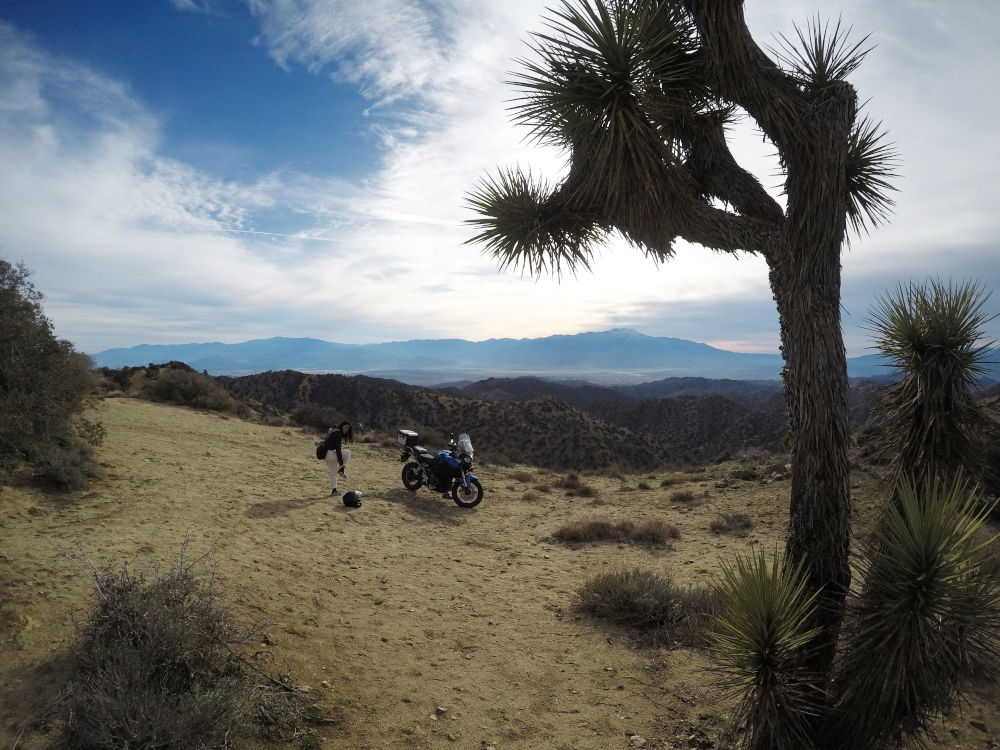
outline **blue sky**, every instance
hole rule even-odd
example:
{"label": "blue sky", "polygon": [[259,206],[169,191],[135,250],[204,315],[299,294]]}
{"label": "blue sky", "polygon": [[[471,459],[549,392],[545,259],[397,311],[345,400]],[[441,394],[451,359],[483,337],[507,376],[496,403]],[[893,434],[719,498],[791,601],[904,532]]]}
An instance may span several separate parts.
{"label": "blue sky", "polygon": [[[765,266],[758,258],[725,256],[679,242],[677,257],[660,267],[614,239],[596,258],[593,272],[556,280],[503,271],[471,245],[465,195],[485,176],[514,163],[555,179],[563,169],[563,155],[528,144],[506,110],[513,91],[505,84],[532,31],[542,31],[546,0],[367,0],[0,0],[0,258],[28,265],[58,334],[88,352],[143,343],[235,342],[273,336],[307,336],[346,343],[449,337],[472,339],[532,337],[629,327],[650,335],[685,338],[739,351],[777,351],[778,329]],[[884,121],[901,155],[896,211],[889,225],[852,240],[843,257],[844,329],[849,355],[868,352],[865,320],[875,297],[913,278],[980,279],[991,292],[1000,285],[1000,184],[994,175],[1000,160],[1000,64],[994,50],[1000,31],[1000,8],[993,0],[872,2],[845,0],[836,7],[805,0],[746,0],[747,19],[760,45],[772,48],[822,10],[876,46],[852,79],[869,114]],[[748,125],[733,133],[735,153],[777,194],[780,188],[768,150]],[[989,312],[1000,312],[999,294],[989,302]],[[988,334],[1000,339],[1000,323],[994,321]]]}

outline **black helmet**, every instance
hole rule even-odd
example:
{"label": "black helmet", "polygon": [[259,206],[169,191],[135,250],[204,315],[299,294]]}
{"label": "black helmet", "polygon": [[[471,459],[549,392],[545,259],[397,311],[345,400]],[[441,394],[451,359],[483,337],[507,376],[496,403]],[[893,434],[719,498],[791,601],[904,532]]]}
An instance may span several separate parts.
{"label": "black helmet", "polygon": [[343,504],[348,507],[360,507],[362,503],[361,497],[362,493],[356,490],[351,490],[343,495],[342,498]]}

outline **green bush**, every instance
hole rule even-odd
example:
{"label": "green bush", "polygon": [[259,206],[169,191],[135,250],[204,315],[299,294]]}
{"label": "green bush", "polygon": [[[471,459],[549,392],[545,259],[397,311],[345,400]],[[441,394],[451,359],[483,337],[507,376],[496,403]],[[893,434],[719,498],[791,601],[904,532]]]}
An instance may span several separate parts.
{"label": "green bush", "polygon": [[[320,406],[312,403],[308,403],[294,410],[291,417],[295,423],[325,433],[331,427],[344,421],[345,417],[341,412],[330,407]],[[393,439],[390,446],[399,447]]]}
{"label": "green bush", "polygon": [[154,377],[148,378],[139,395],[144,398],[154,401],[181,405],[199,409],[233,414],[241,417],[249,415],[249,409],[216,383],[209,377],[182,365],[171,367],[166,366],[156,369]]}
{"label": "green bush", "polygon": [[84,488],[92,475],[91,452],[88,445],[76,439],[72,444],[65,446],[48,446],[34,456],[34,478],[59,490],[75,490]]}
{"label": "green bush", "polygon": [[716,599],[710,590],[695,588],[680,588],[674,585],[669,577],[664,577],[650,571],[635,568],[601,574],[584,584],[578,593],[575,606],[581,613],[638,631],[646,639],[656,643],[674,646],[705,646],[706,628],[717,610]]}
{"label": "green bush", "polygon": [[[52,325],[41,309],[42,296],[29,281],[30,272],[22,265],[15,266],[0,259],[0,418],[0,483],[8,479],[20,461],[26,461],[34,467],[36,476],[52,479],[57,486],[71,486],[84,478],[90,458],[90,446],[100,435],[100,430],[80,418],[95,392],[96,380],[89,357],[76,351],[69,342],[55,338]],[[80,473],[71,468],[80,465]]]}

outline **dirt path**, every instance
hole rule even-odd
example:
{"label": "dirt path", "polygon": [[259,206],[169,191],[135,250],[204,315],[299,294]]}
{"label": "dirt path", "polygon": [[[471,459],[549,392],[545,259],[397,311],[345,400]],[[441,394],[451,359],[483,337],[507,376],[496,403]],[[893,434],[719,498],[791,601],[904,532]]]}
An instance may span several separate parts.
{"label": "dirt path", "polygon": [[[109,436],[99,453],[104,475],[87,492],[63,497],[10,488],[0,489],[0,747],[47,748],[53,736],[25,727],[65,679],[59,658],[73,639],[73,618],[84,618],[91,596],[88,578],[71,559],[87,558],[99,567],[171,565],[188,538],[188,560],[209,552],[203,571],[216,570],[224,597],[240,622],[265,621],[273,670],[320,694],[320,703],[342,721],[320,729],[325,749],[456,748],[509,750],[709,747],[701,742],[716,736],[727,709],[710,686],[707,655],[694,651],[638,650],[621,634],[575,615],[571,603],[580,585],[599,571],[641,565],[683,583],[705,583],[721,557],[752,543],[777,544],[787,509],[787,483],[722,482],[723,466],[667,489],[660,486],[662,476],[584,477],[597,494],[590,498],[531,488],[555,483],[556,476],[523,467],[476,467],[487,493],[480,507],[468,511],[425,490],[409,493],[399,482],[398,450],[378,444],[354,444],[348,484],[363,491],[364,506],[350,510],[328,496],[325,465],[310,458],[315,438],[295,428],[270,427],[129,399],[107,399],[99,408]],[[666,519],[681,531],[672,548],[655,551],[617,545],[592,545],[575,550],[546,541],[565,522],[598,517],[622,520]],[[941,747],[982,748],[1000,723],[979,701],[941,729]],[[707,526],[724,511],[745,511],[755,523],[748,538],[712,535]],[[670,502],[675,491],[693,490],[696,502]],[[986,722],[986,734],[969,725],[970,720]]]}

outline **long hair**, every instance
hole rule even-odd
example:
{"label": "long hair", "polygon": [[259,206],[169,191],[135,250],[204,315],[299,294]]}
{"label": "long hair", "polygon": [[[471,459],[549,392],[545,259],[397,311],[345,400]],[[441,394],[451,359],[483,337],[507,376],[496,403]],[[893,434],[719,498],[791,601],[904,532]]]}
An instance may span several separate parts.
{"label": "long hair", "polygon": [[[353,427],[350,422],[345,420],[337,426],[340,431],[343,440],[352,444],[354,439]],[[345,432],[345,427],[347,428],[347,432]]]}

